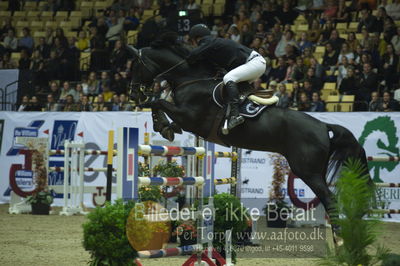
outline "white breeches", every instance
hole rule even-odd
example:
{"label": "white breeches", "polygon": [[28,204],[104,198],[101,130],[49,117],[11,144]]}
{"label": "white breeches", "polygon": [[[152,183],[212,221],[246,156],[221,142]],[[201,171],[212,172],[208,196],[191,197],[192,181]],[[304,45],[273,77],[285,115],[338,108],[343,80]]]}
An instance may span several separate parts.
{"label": "white breeches", "polygon": [[236,83],[244,81],[254,81],[260,77],[264,73],[266,69],[266,62],[264,58],[256,52],[254,50],[250,55],[248,61],[244,64],[237,67],[233,69],[226,74],[223,79],[224,84],[230,81],[232,81]]}

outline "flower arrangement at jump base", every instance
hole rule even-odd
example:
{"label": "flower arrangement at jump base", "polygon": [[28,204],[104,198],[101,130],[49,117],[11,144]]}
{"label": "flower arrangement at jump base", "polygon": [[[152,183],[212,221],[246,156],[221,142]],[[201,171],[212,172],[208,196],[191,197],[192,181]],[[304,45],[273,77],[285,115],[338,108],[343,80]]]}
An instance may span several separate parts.
{"label": "flower arrangement at jump base", "polygon": [[[269,201],[264,209],[267,219],[267,227],[275,227],[279,228],[286,227],[286,220],[281,218],[286,218],[289,213],[285,214],[286,217],[282,217],[283,215],[279,210],[283,209],[288,207],[285,201],[284,202],[285,197],[283,193],[282,194],[283,185],[290,170],[289,166],[286,159],[282,155],[274,153],[270,155],[271,162],[274,166],[274,170],[273,179],[271,185],[272,185],[271,189],[269,193]],[[282,214],[277,217],[271,217],[270,210],[276,213]]]}
{"label": "flower arrangement at jump base", "polygon": [[32,214],[47,215],[49,214],[50,206],[53,202],[53,198],[52,193],[48,188],[47,179],[47,172],[45,164],[45,157],[44,159],[45,153],[44,148],[38,148],[34,149],[33,147],[28,147],[33,149],[32,160],[34,167],[33,171],[35,174],[35,189],[31,196],[27,197],[26,201],[31,204],[32,208]]}
{"label": "flower arrangement at jump base", "polygon": [[171,234],[179,236],[180,241],[180,246],[185,246],[192,245],[197,243],[197,232],[196,221],[192,220],[186,220],[188,221],[184,221],[179,225],[178,225],[174,232]]}

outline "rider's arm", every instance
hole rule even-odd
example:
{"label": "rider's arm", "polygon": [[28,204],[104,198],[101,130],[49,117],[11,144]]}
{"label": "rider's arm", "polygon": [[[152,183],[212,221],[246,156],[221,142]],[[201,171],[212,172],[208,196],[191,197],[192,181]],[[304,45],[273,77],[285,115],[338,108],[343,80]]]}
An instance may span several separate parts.
{"label": "rider's arm", "polygon": [[199,46],[191,51],[187,58],[186,59],[189,64],[192,64],[199,60],[202,56],[205,53],[214,47],[214,42],[211,40],[202,40]]}

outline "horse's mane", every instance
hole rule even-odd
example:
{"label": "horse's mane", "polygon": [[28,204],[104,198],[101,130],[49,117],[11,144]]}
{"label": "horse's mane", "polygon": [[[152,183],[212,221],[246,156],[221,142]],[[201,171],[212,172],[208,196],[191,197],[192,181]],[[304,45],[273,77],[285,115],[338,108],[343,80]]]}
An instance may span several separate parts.
{"label": "horse's mane", "polygon": [[151,48],[158,49],[168,49],[175,54],[183,58],[187,57],[189,53],[189,50],[182,45],[182,44],[178,42],[178,34],[175,32],[166,32],[162,34],[156,40],[151,43]]}

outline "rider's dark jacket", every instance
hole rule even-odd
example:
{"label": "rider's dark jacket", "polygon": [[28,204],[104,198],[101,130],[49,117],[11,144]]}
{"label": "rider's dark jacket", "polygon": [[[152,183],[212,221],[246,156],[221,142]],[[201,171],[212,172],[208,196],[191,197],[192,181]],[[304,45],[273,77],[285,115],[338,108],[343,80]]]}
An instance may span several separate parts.
{"label": "rider's dark jacket", "polygon": [[210,36],[206,36],[199,40],[199,46],[192,50],[187,58],[188,63],[193,63],[200,59],[204,59],[209,61],[226,70],[229,71],[241,65],[245,64],[248,58],[253,50],[240,44],[228,39],[217,38]]}

